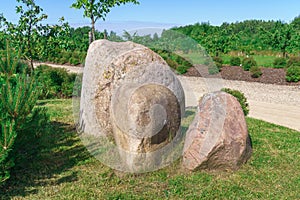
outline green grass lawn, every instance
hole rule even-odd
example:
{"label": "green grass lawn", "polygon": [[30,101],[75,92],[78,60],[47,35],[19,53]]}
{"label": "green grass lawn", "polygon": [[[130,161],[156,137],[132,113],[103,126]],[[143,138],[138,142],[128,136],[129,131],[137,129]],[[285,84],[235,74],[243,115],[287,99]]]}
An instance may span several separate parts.
{"label": "green grass lawn", "polygon": [[208,58],[208,56],[205,52],[201,52],[201,51],[197,53],[182,54],[178,54],[180,55],[191,62],[193,65],[202,64],[209,64],[209,62],[212,62],[212,58],[211,60],[209,56]]}
{"label": "green grass lawn", "polygon": [[258,66],[267,67],[273,67],[274,60],[277,58],[274,56],[269,56],[259,55],[255,55],[253,56],[256,61]]}
{"label": "green grass lawn", "polygon": [[[274,60],[277,58],[274,56],[257,55],[253,55],[252,57],[254,58],[257,63],[258,66],[265,67],[273,67]],[[230,65],[230,60],[231,56],[229,55],[222,55],[223,63],[227,65]],[[241,58],[242,61],[243,59],[243,57],[239,57]]]}
{"label": "green grass lawn", "polygon": [[[247,117],[248,128],[252,138],[254,152],[250,161],[238,171],[221,173],[213,172],[204,172],[186,173],[180,168],[180,159],[171,166],[158,171],[140,175],[122,174],[117,175],[114,171],[90,156],[78,137],[73,124],[72,109],[72,100],[51,100],[40,102],[40,105],[47,107],[50,113],[51,123],[44,128],[46,132],[38,135],[30,134],[23,140],[19,150],[19,154],[11,178],[4,187],[0,189],[0,199],[123,199],[300,199],[300,133],[289,129],[253,119]],[[192,115],[184,123],[186,128],[192,119]]]}
{"label": "green grass lawn", "polygon": [[[277,58],[275,56],[257,55],[253,55],[252,57],[254,58],[258,65],[258,66],[265,67],[273,67],[274,60]],[[211,60],[203,56],[199,53],[191,53],[189,54],[184,54],[184,57],[191,61],[194,64],[203,64],[209,62],[211,62]],[[230,61],[231,57],[232,56],[224,54],[220,56],[223,60],[223,64],[230,65]],[[242,61],[243,59],[243,57],[239,57],[241,58]]]}

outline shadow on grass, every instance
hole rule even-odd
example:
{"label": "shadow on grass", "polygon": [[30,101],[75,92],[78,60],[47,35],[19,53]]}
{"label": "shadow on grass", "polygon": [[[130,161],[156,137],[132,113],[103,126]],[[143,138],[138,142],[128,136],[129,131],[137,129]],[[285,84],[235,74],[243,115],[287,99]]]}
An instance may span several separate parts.
{"label": "shadow on grass", "polygon": [[45,132],[38,135],[33,133],[25,132],[20,133],[15,144],[15,151],[13,152],[16,156],[15,161],[15,165],[11,172],[11,177],[7,182],[0,190],[0,199],[7,199],[15,197],[23,197],[31,194],[35,194],[38,192],[36,188],[46,185],[59,185],[66,182],[72,182],[77,180],[77,172],[69,169],[77,165],[81,162],[86,160],[90,157],[87,151],[83,145],[81,145],[80,139],[76,136],[77,133],[73,125],[56,122],[52,122],[44,127]]}

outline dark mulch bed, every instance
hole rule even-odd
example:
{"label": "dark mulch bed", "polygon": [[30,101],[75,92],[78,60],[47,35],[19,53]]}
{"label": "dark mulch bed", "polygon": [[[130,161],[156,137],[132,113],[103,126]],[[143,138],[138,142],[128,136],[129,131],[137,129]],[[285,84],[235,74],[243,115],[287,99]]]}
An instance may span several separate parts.
{"label": "dark mulch bed", "polygon": [[[221,75],[223,79],[230,80],[235,80],[251,82],[258,82],[268,84],[289,85],[300,85],[300,82],[296,83],[290,83],[285,80],[286,73],[285,69],[263,68],[262,69],[262,76],[258,78],[252,78],[250,72],[248,71],[244,71],[241,67],[237,66],[226,66],[222,68]],[[208,73],[201,71],[197,70],[202,68],[197,66],[197,69],[194,66],[192,69],[191,67],[185,75],[184,73],[185,76],[204,77],[220,77],[220,75],[215,76],[217,75],[212,76],[208,75]]]}

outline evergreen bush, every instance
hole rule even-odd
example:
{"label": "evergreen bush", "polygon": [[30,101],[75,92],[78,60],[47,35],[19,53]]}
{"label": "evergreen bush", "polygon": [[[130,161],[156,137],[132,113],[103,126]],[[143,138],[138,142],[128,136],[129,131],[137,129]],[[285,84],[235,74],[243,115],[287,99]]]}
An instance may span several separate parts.
{"label": "evergreen bush", "polygon": [[220,71],[223,65],[223,59],[220,57],[213,57],[213,60],[218,69],[218,73]]}
{"label": "evergreen bush", "polygon": [[276,68],[282,68],[286,67],[287,63],[286,59],[284,58],[276,58],[273,63],[273,67]]}
{"label": "evergreen bush", "polygon": [[288,68],[286,74],[286,80],[289,82],[299,82],[300,80],[300,66],[292,66]]}
{"label": "evergreen bush", "polygon": [[40,85],[42,89],[42,94],[40,95],[40,99],[64,98],[68,98],[72,96],[72,91],[74,83],[76,76],[75,74],[69,74],[65,69],[59,68],[53,68],[49,66],[45,65],[40,65],[36,70],[37,76],[39,80]]}
{"label": "evergreen bush", "polygon": [[240,66],[241,62],[241,59],[238,57],[231,57],[230,60],[230,65],[233,66]]}
{"label": "evergreen bush", "polygon": [[257,62],[251,57],[243,59],[242,64],[243,68],[245,71],[249,71],[251,67],[256,66],[257,66]]}
{"label": "evergreen bush", "polygon": [[178,66],[178,63],[174,61],[170,58],[168,58],[165,60],[167,63],[171,68],[176,70]]}
{"label": "evergreen bush", "polygon": [[287,67],[296,66],[300,66],[300,57],[299,56],[297,57],[292,57],[288,60],[287,65]]}
{"label": "evergreen bush", "polygon": [[70,64],[75,66],[80,64],[80,62],[79,58],[77,58],[71,57],[69,60],[69,62]]}
{"label": "evergreen bush", "polygon": [[181,65],[177,67],[176,70],[178,73],[179,74],[185,74],[187,72],[188,68],[185,66]]}
{"label": "evergreen bush", "polygon": [[254,78],[259,78],[262,74],[261,68],[257,66],[252,66],[250,69],[251,77]]}
{"label": "evergreen bush", "polygon": [[228,88],[223,88],[221,91],[225,92],[232,95],[232,96],[236,97],[239,102],[241,106],[245,116],[247,116],[249,113],[249,103],[248,105],[247,99],[243,93],[237,90],[233,90]]}
{"label": "evergreen bush", "polygon": [[0,108],[0,185],[4,184],[6,180],[10,178],[10,170],[14,165],[14,160],[15,156],[12,152],[15,141],[18,135],[18,131],[23,128],[37,101],[39,94],[39,89],[37,81],[33,72],[29,74],[25,71],[27,67],[21,70],[20,67],[25,65],[19,64],[20,60],[18,55],[13,53],[8,44],[6,53],[2,59],[0,59],[0,101],[1,99]]}

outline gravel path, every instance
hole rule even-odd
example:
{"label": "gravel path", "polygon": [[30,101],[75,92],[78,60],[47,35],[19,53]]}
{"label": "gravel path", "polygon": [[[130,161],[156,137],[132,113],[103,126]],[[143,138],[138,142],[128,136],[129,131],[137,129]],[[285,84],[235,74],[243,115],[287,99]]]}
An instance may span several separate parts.
{"label": "gravel path", "polygon": [[238,90],[244,93],[248,100],[250,108],[249,116],[254,118],[261,119],[265,121],[284,126],[300,131],[300,90],[299,86],[294,86],[274,85],[251,82],[235,81],[219,79],[208,79],[196,77],[189,77],[179,76],[185,91],[187,106],[196,106],[199,98],[203,95],[208,92],[216,91],[222,88],[229,88]]}
{"label": "gravel path", "polygon": [[[265,84],[253,82],[235,81],[214,78],[206,79],[207,78],[194,77],[178,76],[184,88],[186,99],[186,106],[197,106],[198,101],[205,93],[219,90],[222,88],[229,88],[238,90],[244,93],[248,100],[250,108],[249,116],[255,118],[294,129],[300,131],[300,90],[299,86],[291,86],[279,85]],[[53,67],[64,68],[73,73],[82,73],[83,69],[82,67],[77,67],[61,65],[56,65],[44,63],[35,63],[35,66],[45,64]]]}
{"label": "gravel path", "polygon": [[82,73],[83,71],[83,67],[72,66],[62,65],[53,64],[45,63],[34,63],[34,66],[35,68],[40,65],[46,65],[56,68],[63,68],[67,70],[68,72],[73,73]]}

